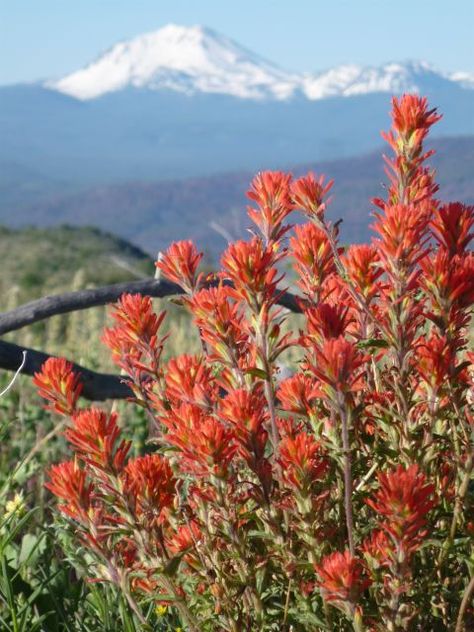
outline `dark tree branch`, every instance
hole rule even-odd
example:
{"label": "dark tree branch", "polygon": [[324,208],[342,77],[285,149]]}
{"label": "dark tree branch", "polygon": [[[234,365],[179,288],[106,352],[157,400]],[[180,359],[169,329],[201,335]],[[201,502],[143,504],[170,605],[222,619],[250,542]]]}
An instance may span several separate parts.
{"label": "dark tree branch", "polygon": [[115,302],[124,293],[137,293],[158,298],[183,293],[180,287],[165,280],[147,279],[82,290],[49,296],[32,301],[10,311],[0,314],[0,334],[4,334],[56,315],[82,310]]}
{"label": "dark tree branch", "polygon": [[[0,334],[11,332],[53,316],[116,302],[123,293],[137,293],[157,298],[183,294],[182,289],[177,285],[162,279],[148,279],[131,282],[122,283],[96,288],[83,290],[45,297],[28,303],[13,310],[0,314]],[[80,374],[84,385],[82,395],[87,399],[94,401],[110,399],[124,399],[133,395],[131,391],[119,375],[97,373],[74,363],[74,370]],[[0,368],[11,371],[16,371],[22,362],[23,350],[27,352],[26,361],[21,373],[32,376],[50,356],[46,353],[0,340]],[[284,292],[279,296],[278,304],[298,314],[301,310],[294,294]]]}
{"label": "dark tree branch", "polygon": [[[156,298],[160,298],[182,294],[183,290],[178,286],[166,280],[148,279],[117,284],[44,297],[30,302],[10,311],[0,314],[0,335],[16,330],[56,315],[82,310],[115,302],[124,293],[136,293]],[[294,295],[290,293],[282,293],[278,302],[291,311],[299,313],[301,310]]]}
{"label": "dark tree branch", "polygon": [[[73,363],[73,368],[81,377],[83,384],[82,396],[89,400],[96,401],[102,401],[108,399],[125,399],[132,396],[132,390],[123,382],[123,378],[117,375],[97,373],[79,365]],[[40,370],[42,364],[51,356],[45,353],[25,347],[19,346],[9,342],[4,341],[0,341],[0,368],[12,371],[16,371],[22,362],[23,356],[23,351],[26,351],[26,361],[21,373],[32,376],[36,372]]]}

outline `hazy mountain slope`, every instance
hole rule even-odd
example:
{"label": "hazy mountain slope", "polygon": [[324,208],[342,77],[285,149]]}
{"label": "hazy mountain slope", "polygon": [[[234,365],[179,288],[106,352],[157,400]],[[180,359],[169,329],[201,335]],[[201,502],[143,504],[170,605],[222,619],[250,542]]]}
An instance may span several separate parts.
{"label": "hazy mountain slope", "polygon": [[[388,127],[389,95],[412,91],[424,94],[446,116],[434,133],[440,135],[474,134],[474,92],[469,74],[461,70],[447,77],[425,62],[388,63],[379,67],[340,66],[316,73],[293,73],[282,69],[226,37],[207,28],[171,25],[115,45],[87,66],[46,84],[0,87],[0,165],[8,165],[7,174],[0,173],[0,194],[6,203],[24,203],[32,191],[48,189],[52,192],[69,191],[96,183],[109,184],[136,179],[151,181],[207,175],[224,171],[272,168],[315,160],[329,160],[358,154],[377,148],[380,129]],[[16,188],[11,178],[12,164],[15,168]]]}
{"label": "hazy mountain slope", "polygon": [[[156,92],[133,89],[110,94],[92,101],[82,102],[36,86],[0,89],[0,163],[12,163],[49,181],[71,187],[138,179],[154,181],[164,179],[199,176],[225,171],[271,168],[315,160],[332,159],[374,150],[380,143],[379,130],[389,128],[389,100],[385,93],[310,101],[301,98],[290,102],[258,102],[217,95],[197,95],[190,97],[172,92]],[[457,88],[456,92],[428,94],[431,103],[438,106],[445,116],[434,132],[439,135],[474,134],[474,92]],[[0,172],[0,188],[6,184]]]}
{"label": "hazy mountain slope", "polygon": [[[132,182],[119,185],[94,187],[86,191],[67,195],[48,196],[17,208],[14,214],[0,213],[0,221],[13,225],[33,223],[46,226],[64,222],[82,225],[92,224],[130,239],[152,253],[164,248],[174,239],[194,238],[201,247],[214,254],[225,247],[222,228],[234,237],[243,234],[248,222],[245,213],[247,201],[245,194],[252,176],[252,172],[239,172],[203,178],[149,183]],[[370,198],[383,194],[382,184],[385,180],[380,150],[361,157],[301,166],[293,170],[296,175],[311,168],[335,179],[334,198],[330,211],[332,217],[343,218],[342,237],[348,241],[359,241],[367,237],[371,209]],[[431,160],[438,172],[438,178],[441,185],[440,197],[474,203],[474,182],[472,176],[474,164],[474,137],[436,139],[431,143],[437,153]]]}
{"label": "hazy mountain slope", "polygon": [[76,274],[81,271],[82,280],[79,286],[84,287],[90,284],[99,285],[135,279],[134,270],[138,274],[148,275],[153,274],[153,262],[143,251],[123,239],[97,229],[61,226],[53,228],[27,228],[16,230],[0,227],[0,246],[2,254],[2,274],[0,280],[0,287],[2,291],[1,305],[4,310],[7,306],[9,294],[17,288],[23,300],[53,292],[71,289],[73,282],[77,284]]}

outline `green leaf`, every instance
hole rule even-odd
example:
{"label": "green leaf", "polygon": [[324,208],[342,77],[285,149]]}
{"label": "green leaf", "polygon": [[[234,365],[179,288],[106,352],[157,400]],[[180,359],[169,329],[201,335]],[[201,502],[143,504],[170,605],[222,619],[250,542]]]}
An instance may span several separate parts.
{"label": "green leaf", "polygon": [[266,380],[267,378],[267,373],[262,369],[260,369],[256,367],[251,367],[247,369],[246,368],[245,373],[261,379]]}
{"label": "green leaf", "polygon": [[379,339],[372,338],[370,339],[362,340],[357,343],[357,346],[362,349],[371,348],[387,348],[389,347],[389,343],[387,341]]}

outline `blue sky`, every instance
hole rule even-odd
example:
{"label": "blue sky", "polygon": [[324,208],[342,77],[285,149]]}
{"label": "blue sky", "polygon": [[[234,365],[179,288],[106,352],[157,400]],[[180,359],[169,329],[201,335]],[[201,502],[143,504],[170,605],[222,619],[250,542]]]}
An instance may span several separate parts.
{"label": "blue sky", "polygon": [[421,59],[429,61],[444,71],[464,70],[474,72],[474,0],[252,0],[110,0],[0,0],[0,84],[12,83],[59,76],[83,66],[117,41],[156,29],[170,22],[186,25],[203,24],[233,38],[243,45],[288,69],[315,71],[343,63],[378,64],[391,60]]}

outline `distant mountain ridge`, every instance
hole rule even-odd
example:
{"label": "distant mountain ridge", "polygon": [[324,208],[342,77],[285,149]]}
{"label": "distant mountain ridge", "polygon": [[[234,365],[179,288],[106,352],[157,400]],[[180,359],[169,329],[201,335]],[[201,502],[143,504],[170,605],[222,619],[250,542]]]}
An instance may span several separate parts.
{"label": "distant mountain ridge", "polygon": [[[430,107],[437,107],[444,117],[433,129],[433,138],[474,136],[474,79],[468,72],[440,73],[425,62],[390,63],[380,67],[343,66],[318,73],[291,73],[208,28],[170,26],[116,45],[85,68],[45,84],[23,84],[0,87],[0,218],[9,223],[55,224],[61,221],[94,224],[117,231],[152,250],[184,234],[202,236],[203,246],[215,251],[221,238],[213,228],[209,234],[209,222],[217,221],[243,197],[246,181],[239,183],[239,191],[225,188],[234,178],[220,174],[251,173],[267,169],[291,169],[294,165],[335,162],[356,168],[360,156],[380,148],[380,131],[389,129],[390,96],[411,90],[427,96]],[[474,167],[472,155],[467,165],[459,163],[459,156],[449,155],[462,173]],[[351,179],[352,190],[360,189],[361,184]],[[193,190],[197,199],[186,197]]]}
{"label": "distant mountain ridge", "polygon": [[473,77],[461,71],[448,75],[439,72],[427,62],[388,63],[379,67],[364,67],[352,64],[340,66],[316,73],[295,73],[284,70],[214,30],[201,26],[187,27],[171,24],[156,31],[144,34],[115,45],[87,66],[59,79],[46,82],[46,86],[82,100],[88,100],[131,87],[150,90],[170,90],[189,95],[201,93],[220,94],[247,99],[265,99],[286,100],[297,97],[315,100],[338,96],[350,96],[380,92],[392,93],[424,91],[435,86],[461,86],[467,89],[474,87]]}
{"label": "distant mountain ridge", "polygon": [[[156,182],[130,182],[114,185],[99,185],[86,190],[61,194],[44,193],[32,201],[16,206],[15,214],[10,213],[0,196],[0,223],[15,226],[30,225],[49,226],[65,223],[75,225],[95,225],[113,232],[137,244],[153,255],[164,249],[174,240],[191,238],[214,258],[225,248],[227,236],[234,239],[245,235],[249,222],[245,211],[248,201],[245,195],[253,175],[250,171],[181,180]],[[335,179],[333,200],[329,208],[330,218],[343,219],[341,237],[346,242],[364,241],[368,237],[372,211],[371,198],[384,195],[383,185],[386,181],[380,149],[375,152],[359,157],[321,163],[312,163],[295,167],[292,172],[298,175],[310,169]],[[429,145],[437,152],[429,161],[436,169],[440,187],[439,198],[443,200],[457,200],[474,205],[474,181],[472,177],[472,168],[474,164],[474,136],[432,140]]]}

